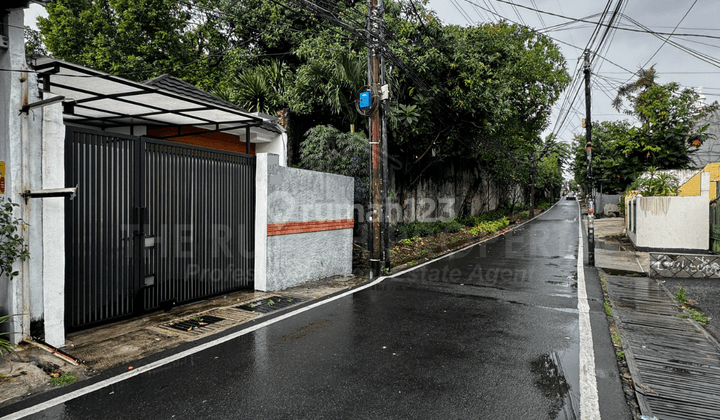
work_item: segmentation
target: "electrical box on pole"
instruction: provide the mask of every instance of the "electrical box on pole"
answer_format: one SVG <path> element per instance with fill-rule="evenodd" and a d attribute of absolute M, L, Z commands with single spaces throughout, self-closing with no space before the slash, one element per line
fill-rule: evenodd
<path fill-rule="evenodd" d="M 365 109 L 369 110 L 371 107 L 371 92 L 369 91 L 364 91 L 366 92 L 361 92 L 359 95 L 359 105 L 360 109 Z"/>

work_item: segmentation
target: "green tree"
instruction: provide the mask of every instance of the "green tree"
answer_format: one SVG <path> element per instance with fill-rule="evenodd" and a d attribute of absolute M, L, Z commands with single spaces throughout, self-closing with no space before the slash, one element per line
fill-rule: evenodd
<path fill-rule="evenodd" d="M 288 102 L 287 95 L 287 86 L 291 84 L 292 75 L 280 61 L 274 61 L 266 65 L 260 65 L 245 70 L 241 74 L 221 83 L 212 93 L 247 110 L 254 112 L 262 112 L 271 115 L 286 107 Z"/>
<path fill-rule="evenodd" d="M 354 125 L 360 117 L 355 107 L 355 97 L 362 87 L 367 84 L 367 58 L 357 53 L 344 49 L 339 48 L 322 57 L 312 56 L 308 53 L 309 44 L 314 44 L 321 39 L 310 39 L 306 43 L 298 53 L 300 57 L 306 57 L 309 61 L 298 69 L 296 82 L 294 85 L 292 106 L 295 110 L 308 113 L 321 109 L 341 117 L 342 121 Z"/>
<path fill-rule="evenodd" d="M 570 155 L 570 146 L 564 143 L 557 143 L 540 161 L 537 168 L 536 187 L 536 199 L 539 192 L 540 198 L 548 198 L 552 200 L 559 198 L 563 183 L 563 167 Z"/>
<path fill-rule="evenodd" d="M 704 142 L 709 124 L 700 125 L 699 121 L 718 108 L 717 103 L 707 106 L 699 103 L 699 94 L 692 89 L 682 88 L 676 83 L 661 84 L 645 82 L 639 84 L 642 88 L 640 92 L 631 97 L 631 108 L 626 112 L 635 117 L 637 121 L 635 125 L 625 122 L 593 122 L 593 164 L 595 187 L 599 188 L 601 183 L 605 191 L 622 191 L 638 176 L 652 167 L 659 169 L 682 169 L 690 166 L 692 153 L 696 150 L 690 143 L 696 139 Z M 583 186 L 587 185 L 585 142 L 585 136 L 580 135 L 576 137 L 574 173 L 576 181 Z"/>
<path fill-rule="evenodd" d="M 617 110 L 632 115 L 632 110 L 637 103 L 636 102 L 638 92 L 642 92 L 655 85 L 656 83 L 657 73 L 653 66 L 648 69 L 640 69 L 636 74 L 638 78 L 623 85 L 618 88 L 617 96 L 612 100 L 612 106 Z M 632 108 L 623 110 L 624 100 L 628 100 Z"/>
<path fill-rule="evenodd" d="M 592 123 L 592 129 L 593 149 L 592 153 L 593 159 L 593 169 L 596 188 L 601 188 L 605 192 L 619 192 L 624 191 L 626 187 L 644 167 L 643 162 L 626 157 L 623 150 L 631 127 L 628 121 L 604 121 Z M 575 182 L 585 189 L 587 185 L 587 155 L 585 147 L 586 143 L 584 135 L 579 135 L 573 140 L 574 161 L 572 167 Z"/>
<path fill-rule="evenodd" d="M 48 55 L 47 49 L 46 49 L 41 35 L 39 31 L 33 29 L 28 26 L 25 26 L 25 53 L 28 55 L 39 55 L 44 56 Z"/>
<path fill-rule="evenodd" d="M 251 42 L 257 39 L 243 39 L 245 25 L 238 28 L 229 21 L 219 8 L 224 2 L 220 0 L 56 0 L 47 4 L 48 18 L 38 18 L 38 26 L 48 49 L 54 57 L 135 80 L 145 80 L 165 73 L 169 73 L 205 89 L 215 86 L 222 75 L 230 68 L 238 68 L 238 57 L 245 56 Z M 248 10 L 249 15 L 255 16 L 258 10 Z"/>
<path fill-rule="evenodd" d="M 367 2 L 354 0 L 329 3 L 322 9 L 308 5 L 283 4 L 270 0 L 55 0 L 48 5 L 48 18 L 39 20 L 40 29 L 50 51 L 55 57 L 141 81 L 165 73 L 172 74 L 246 108 L 270 113 L 288 106 L 319 124 L 339 127 L 360 120 L 354 108 L 357 92 L 367 81 L 367 57 L 365 29 Z M 506 162 L 507 153 L 524 161 L 542 145 L 540 134 L 549 122 L 551 108 L 569 81 L 564 58 L 551 39 L 528 28 L 503 22 L 470 27 L 444 26 L 425 1 L 391 0 L 384 2 L 385 44 L 388 83 L 392 89 L 388 130 L 390 153 L 401 166 L 402 176 L 416 178 L 428 168 L 450 159 L 461 160 L 475 166 L 475 178 L 463 200 L 465 212 L 481 183 L 481 174 L 489 172 L 500 181 L 509 183 L 527 178 L 528 170 Z M 332 23 L 324 18 L 332 14 Z"/>

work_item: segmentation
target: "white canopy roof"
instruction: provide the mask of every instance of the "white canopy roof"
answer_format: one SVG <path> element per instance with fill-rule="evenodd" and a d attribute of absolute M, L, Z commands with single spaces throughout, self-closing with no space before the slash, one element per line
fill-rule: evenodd
<path fill-rule="evenodd" d="M 261 126 L 263 119 L 241 110 L 215 103 L 211 103 L 200 98 L 183 95 L 156 87 L 132 81 L 81 66 L 46 57 L 38 58 L 35 68 L 42 79 L 44 91 L 66 97 L 62 104 L 66 105 L 64 116 L 66 121 L 103 128 L 135 126 L 192 126 L 206 129 L 210 131 L 220 131 L 241 134 L 245 127 Z"/>

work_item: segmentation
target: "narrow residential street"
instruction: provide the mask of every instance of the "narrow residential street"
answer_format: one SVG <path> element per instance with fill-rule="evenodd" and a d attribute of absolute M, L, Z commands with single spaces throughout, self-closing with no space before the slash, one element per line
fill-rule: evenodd
<path fill-rule="evenodd" d="M 586 277 L 593 343 L 581 343 L 579 335 L 577 256 L 579 226 L 577 201 L 563 200 L 541 216 L 507 234 L 389 278 L 370 287 L 259 328 L 238 337 L 164 364 L 161 360 L 188 348 L 182 348 L 153 357 L 156 368 L 104 387 L 100 381 L 108 376 L 93 381 L 98 389 L 39 411 L 27 418 L 48 419 L 86 419 L 327 418 L 411 418 L 580 419 L 581 392 L 579 363 L 581 345 L 587 345 L 593 351 L 600 411 L 595 418 L 631 418 L 620 385 L 596 277 Z M 150 361 L 139 361 L 136 370 Z"/>

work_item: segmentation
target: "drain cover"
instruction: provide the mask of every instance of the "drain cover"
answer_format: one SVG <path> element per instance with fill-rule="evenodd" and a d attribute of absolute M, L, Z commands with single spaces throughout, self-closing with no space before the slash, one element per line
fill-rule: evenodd
<path fill-rule="evenodd" d="M 300 302 L 302 301 L 301 299 L 288 297 L 274 296 L 269 298 L 264 299 L 247 304 L 235 307 L 239 309 L 261 313 L 268 313 L 277 310 L 282 309 Z"/>
<path fill-rule="evenodd" d="M 182 321 L 168 325 L 168 327 L 179 330 L 184 331 L 190 331 L 207 326 L 212 324 L 223 320 L 223 318 L 207 315 L 201 315 L 188 320 Z"/>

